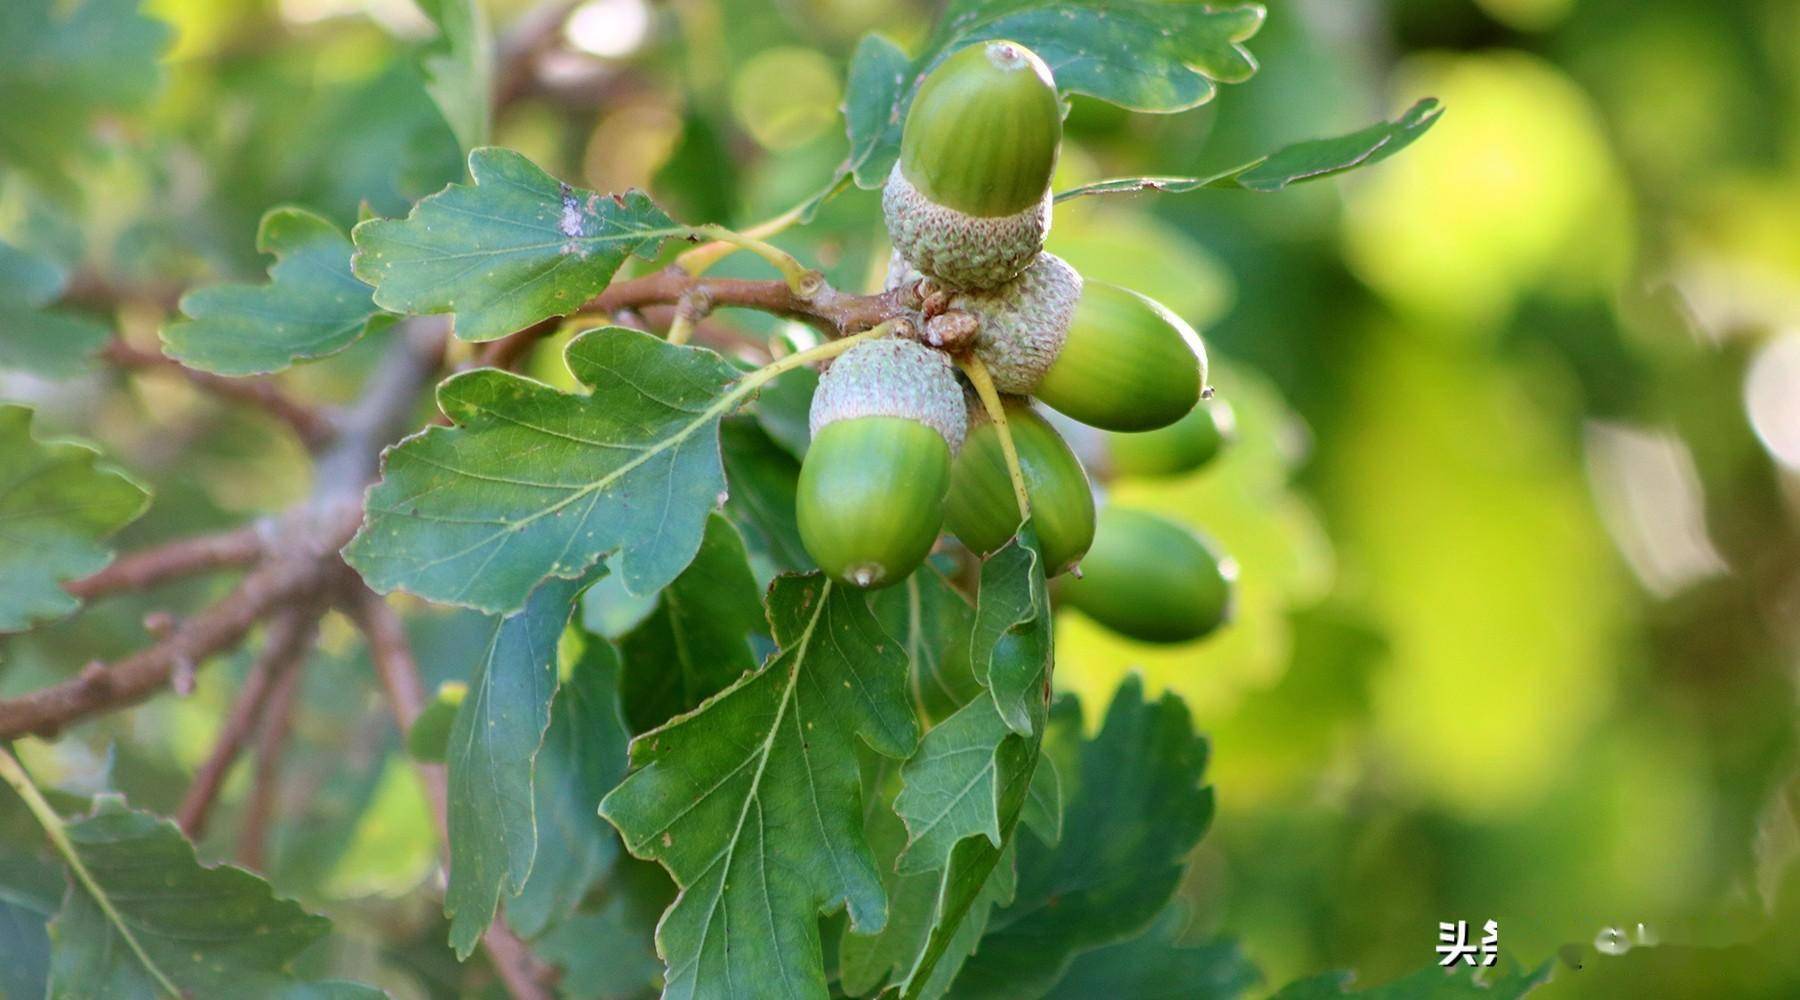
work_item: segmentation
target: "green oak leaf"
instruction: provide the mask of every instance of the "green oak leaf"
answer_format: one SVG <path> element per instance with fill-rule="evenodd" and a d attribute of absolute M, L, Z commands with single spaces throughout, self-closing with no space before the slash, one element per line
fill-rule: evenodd
<path fill-rule="evenodd" d="M 50 258 L 0 242 L 0 370 L 19 370 L 50 378 L 68 377 L 86 371 L 91 356 L 111 335 L 107 326 L 91 318 L 43 308 L 62 294 L 67 278 L 65 270 Z"/>
<path fill-rule="evenodd" d="M 658 950 L 668 967 L 664 997 L 828 997 L 818 926 L 819 913 L 846 906 L 852 926 L 868 934 L 882 929 L 887 901 L 863 829 L 862 791 L 856 756 L 857 739 L 887 757 L 906 757 L 917 744 L 917 725 L 905 695 L 906 665 L 901 647 L 879 627 L 861 592 L 837 587 L 818 575 L 778 578 L 768 593 L 769 618 L 779 649 L 762 667 L 695 709 L 632 742 L 633 773 L 600 804 L 635 856 L 663 863 L 682 890 L 658 926 Z"/>
<path fill-rule="evenodd" d="M 1057 193 L 1057 202 L 1090 195 L 1153 191 L 1181 193 L 1207 188 L 1236 189 L 1265 193 L 1279 191 L 1291 185 L 1329 177 L 1379 163 L 1402 150 L 1430 129 L 1443 114 L 1443 105 L 1434 98 L 1420 100 L 1394 120 L 1380 122 L 1346 135 L 1300 142 L 1231 169 L 1205 177 L 1150 176 L 1107 179 Z"/>
<path fill-rule="evenodd" d="M 1451 970 L 1431 966 L 1379 987 L 1353 991 L 1349 988 L 1355 977 L 1350 972 L 1329 972 L 1291 984 L 1274 995 L 1273 1000 L 1337 1000 L 1342 997 L 1360 1000 L 1519 1000 L 1550 980 L 1554 963 L 1546 962 L 1534 969 L 1509 969 L 1483 979 L 1477 979 L 1478 970 L 1461 967 Z"/>
<path fill-rule="evenodd" d="M 957 0 L 951 3 L 922 49 L 910 60 L 894 43 L 874 34 L 863 39 L 852 58 L 844 107 L 850 144 L 848 167 L 864 188 L 880 187 L 898 156 L 903 123 L 920 80 L 944 58 L 974 42 L 1008 38 L 1035 50 L 1052 70 L 1059 91 L 1085 94 L 1136 111 L 1165 113 L 1191 109 L 1213 98 L 1216 81 L 1235 83 L 1248 79 L 1258 67 L 1241 44 L 1259 31 L 1266 13 L 1260 5 L 1215 7 L 1193 2 L 1162 3 L 1149 0 Z"/>
<path fill-rule="evenodd" d="M 1144 935 L 1079 955 L 1045 1000 L 1081 1000 L 1110 995 L 1142 1000 L 1235 1000 L 1259 982 L 1260 974 L 1235 941 L 1219 939 L 1192 946 L 1178 943 L 1187 918 L 1183 907 L 1170 905 Z"/>
<path fill-rule="evenodd" d="M 0 568 L 0 633 L 20 631 L 75 611 L 79 602 L 60 588 L 62 583 L 100 570 L 113 556 L 101 540 L 137 518 L 147 506 L 148 493 L 124 474 L 97 464 L 98 453 L 86 445 L 64 442 L 39 443 L 30 433 L 31 409 L 0 404 L 0 455 L 7 455 L 5 471 L 0 471 Z"/>
<path fill-rule="evenodd" d="M 46 994 L 50 960 L 50 944 L 47 928 L 49 914 L 33 906 L 10 900 L 4 892 L 0 892 L 0 954 L 8 959 L 0 964 L 0 997 L 38 997 Z"/>
<path fill-rule="evenodd" d="M 894 863 L 907 842 L 907 830 L 893 809 L 893 799 L 900 789 L 898 764 L 882 760 L 865 777 L 865 786 L 877 790 L 865 811 L 865 832 L 883 875 L 883 884 L 889 898 L 889 920 L 877 935 L 858 934 L 846 927 L 838 946 L 840 985 L 851 996 L 873 995 L 891 976 L 904 976 L 925 947 L 935 922 L 942 876 L 939 872 L 901 874 Z M 948 948 L 949 959 L 939 961 L 918 995 L 935 998 L 944 995 L 962 960 L 972 950 L 984 930 L 988 911 L 1011 900 L 1016 878 L 1012 845 L 1008 845 L 971 910 L 961 923 Z"/>
<path fill-rule="evenodd" d="M 621 859 L 594 908 L 580 911 L 559 922 L 531 942 L 535 954 L 558 967 L 557 995 L 575 1000 L 639 1000 L 652 994 L 664 968 L 656 956 L 653 929 L 659 915 L 674 897 L 674 889 L 660 866 L 627 857 Z"/>
<path fill-rule="evenodd" d="M 974 675 L 970 647 L 975 611 L 966 598 L 956 590 L 936 567 L 928 563 L 900 584 L 873 593 L 870 605 L 889 633 L 900 638 L 906 649 L 910 665 L 909 680 L 916 710 L 929 725 L 943 721 L 983 690 Z"/>
<path fill-rule="evenodd" d="M 549 727 L 558 679 L 558 644 L 584 582 L 554 578 L 537 589 L 521 611 L 494 621 L 449 737 L 447 768 L 450 869 L 444 909 L 451 918 L 450 941 L 462 959 L 469 955 L 492 920 L 502 892 L 514 896 L 524 889 L 538 851 L 538 831 L 533 784 L 534 766 Z"/>
<path fill-rule="evenodd" d="M 141 108 L 154 96 L 161 78 L 159 55 L 175 35 L 169 25 L 142 14 L 140 0 L 8 0 L 0 9 L 0 96 L 0 165 L 20 168 L 50 187 L 65 191 L 74 188 L 65 164 L 70 157 L 90 147 L 89 125 L 100 112 Z"/>
<path fill-rule="evenodd" d="M 472 185 L 454 184 L 419 201 L 404 220 L 375 219 L 362 222 L 353 229 L 355 276 L 375 287 L 374 302 L 383 308 L 405 314 L 453 313 L 456 336 L 473 342 L 495 339 L 551 317 L 570 314 L 605 288 L 629 255 L 652 257 L 665 238 L 687 233 L 640 191 L 606 195 L 562 184 L 515 151 L 485 146 L 468 153 Z"/>
<path fill-rule="evenodd" d="M 1051 630 L 1048 589 L 1034 533 L 1025 542 L 1010 544 L 983 560 L 971 648 L 971 658 L 1005 725 L 1021 735 L 1031 735 L 1044 709 L 1044 672 L 1050 656 Z"/>
<path fill-rule="evenodd" d="M 908 841 L 893 867 L 900 876 L 936 872 L 929 934 L 900 964 L 897 985 L 904 998 L 938 995 L 955 967 L 975 948 L 991 907 L 1010 896 L 1009 873 L 999 869 L 1013 849 L 1014 835 L 1031 794 L 1048 716 L 1043 691 L 1053 655 L 1049 608 L 1035 532 L 1028 522 L 1017 537 L 984 561 L 971 636 L 976 675 L 1036 687 L 1037 696 L 1021 703 L 1028 713 L 1023 735 L 1002 717 L 998 700 L 984 691 L 925 734 L 917 753 L 901 768 L 903 787 L 895 799 L 895 810 L 906 826 Z"/>
<path fill-rule="evenodd" d="M 386 452 L 382 480 L 368 492 L 366 522 L 344 555 L 377 591 L 407 590 L 428 599 L 500 614 L 517 610 L 543 578 L 579 576 L 602 556 L 630 594 L 649 595 L 667 585 L 686 567 L 701 544 L 706 519 L 726 488 L 717 437 L 719 420 L 756 385 L 709 349 L 673 345 L 637 330 L 609 328 L 586 332 L 569 344 L 565 355 L 572 374 L 593 389 L 590 394 L 568 394 L 514 374 L 484 368 L 454 376 L 438 387 L 439 406 L 458 426 L 430 428 Z"/>
<path fill-rule="evenodd" d="M 557 691 L 543 745 L 538 754 L 533 777 L 537 854 L 521 893 L 507 904 L 506 921 L 525 938 L 535 938 L 551 925 L 569 916 L 590 890 L 611 871 L 620 853 L 616 833 L 597 813 L 597 804 L 626 774 L 629 736 L 619 701 L 620 665 L 617 652 L 608 644 L 591 636 Z"/>
<path fill-rule="evenodd" d="M 266 285 L 230 284 L 198 289 L 183 295 L 179 307 L 186 318 L 167 324 L 161 332 L 164 353 L 190 367 L 226 375 L 247 375 L 280 371 L 297 361 L 312 360 L 341 351 L 364 335 L 388 326 L 394 318 L 375 308 L 372 289 L 350 273 L 351 242 L 335 224 L 302 208 L 284 207 L 266 212 L 258 226 L 257 251 L 277 257 Z"/>
<path fill-rule="evenodd" d="M 755 417 L 766 433 L 797 459 L 803 459 L 810 444 L 810 407 L 820 377 L 814 369 L 802 367 L 787 372 L 770 382 L 760 393 L 755 406 Z"/>
<path fill-rule="evenodd" d="M 769 580 L 781 572 L 806 572 L 816 568 L 799 535 L 797 519 L 797 493 L 800 462 L 751 418 L 735 417 L 723 422 L 721 434 L 729 493 L 724 511 L 743 534 L 760 582 Z"/>
<path fill-rule="evenodd" d="M 484 145 L 489 139 L 493 93 L 493 39 L 482 5 L 474 0 L 420 0 L 420 6 L 438 27 L 441 35 L 436 50 L 422 61 L 427 80 L 426 88 L 465 151 Z"/>
<path fill-rule="evenodd" d="M 742 539 L 726 518 L 714 513 L 708 520 L 700 548 L 687 569 L 660 593 L 655 610 L 642 624 L 619 640 L 624 667 L 622 698 L 628 723 L 632 732 L 645 732 L 698 705 L 756 667 L 757 661 L 749 641 L 752 634 L 767 634 L 759 584 L 750 569 Z"/>
<path fill-rule="evenodd" d="M 168 820 L 128 808 L 119 797 L 96 797 L 92 814 L 64 826 L 69 841 L 118 918 L 108 914 L 83 884 L 71 884 L 53 924 L 50 997 L 164 997 L 172 985 L 188 996 L 296 996 L 366 998 L 383 996 L 378 990 L 346 983 L 299 983 L 287 971 L 295 958 L 330 930 L 327 919 L 305 913 L 297 903 L 275 897 L 267 883 L 241 868 L 200 866 L 192 846 Z"/>
<path fill-rule="evenodd" d="M 1194 732 L 1186 705 L 1172 693 L 1147 704 L 1135 674 L 1120 686 L 1099 735 L 1080 746 L 1076 786 L 1065 813 L 1062 837 L 1054 846 L 1029 837 L 1020 842 L 1018 888 L 1012 903 L 992 915 L 986 934 L 954 983 L 952 998 L 1037 998 L 1052 988 L 1077 953 L 1130 938 L 1148 926 L 1174 893 L 1184 869 L 1184 859 L 1204 833 L 1213 816 L 1213 792 L 1200 784 L 1207 757 L 1207 741 Z"/>

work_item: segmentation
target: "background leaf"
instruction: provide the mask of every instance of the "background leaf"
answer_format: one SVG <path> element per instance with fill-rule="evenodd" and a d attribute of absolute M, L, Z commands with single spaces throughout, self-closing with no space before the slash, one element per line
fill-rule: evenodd
<path fill-rule="evenodd" d="M 569 344 L 566 357 L 573 374 L 593 389 L 589 395 L 566 394 L 527 378 L 489 369 L 460 374 L 439 386 L 439 404 L 458 426 L 430 428 L 386 453 L 383 478 L 367 495 L 367 522 L 344 554 L 377 590 L 405 589 L 427 598 L 493 612 L 511 612 L 545 577 L 576 577 L 603 555 L 628 591 L 642 595 L 661 589 L 685 568 L 700 545 L 708 512 L 718 504 L 725 485 L 717 441 L 718 419 L 734 400 L 729 391 L 740 373 L 710 350 L 678 346 L 627 328 L 609 328 L 586 333 Z"/>
<path fill-rule="evenodd" d="M 1010 38 L 1036 51 L 1051 69 L 1059 91 L 1086 94 L 1136 111 L 1172 112 L 1190 109 L 1212 99 L 1215 81 L 1239 83 L 1253 75 L 1257 63 L 1241 45 L 1261 28 L 1265 10 L 1256 5 L 1217 8 L 1197 3 L 1159 3 L 1142 0 L 961 0 L 950 5 L 921 51 L 909 62 L 893 43 L 874 35 L 860 43 L 851 63 L 845 108 L 851 149 L 849 165 L 859 185 L 869 188 L 881 186 L 898 155 L 903 124 L 917 83 L 943 58 L 977 41 Z"/>
<path fill-rule="evenodd" d="M 768 633 L 758 584 L 750 569 L 741 538 L 726 518 L 716 514 L 708 517 L 704 537 L 692 563 L 658 597 L 655 611 L 639 626 L 619 641 L 625 666 L 622 697 L 627 720 L 633 732 L 646 732 L 693 708 L 758 666 L 749 637 Z"/>
<path fill-rule="evenodd" d="M 629 255 L 652 256 L 664 238 L 684 232 L 641 191 L 605 195 L 561 183 L 512 150 L 488 147 L 474 149 L 467 158 L 473 185 L 455 184 L 418 202 L 404 220 L 366 220 L 353 230 L 355 276 L 375 286 L 374 301 L 383 308 L 407 314 L 453 313 L 456 336 L 473 342 L 495 339 L 550 317 L 570 314 L 606 287 Z"/>
<path fill-rule="evenodd" d="M 428 90 L 465 151 L 484 145 L 489 140 L 493 87 L 493 41 L 483 6 L 475 0 L 420 0 L 420 6 L 439 28 L 438 51 L 423 60 Z"/>
<path fill-rule="evenodd" d="M 520 894 L 507 904 L 507 922 L 524 937 L 534 938 L 550 926 L 568 917 L 588 893 L 612 871 L 620 851 L 616 833 L 597 813 L 598 803 L 626 774 L 629 736 L 619 703 L 620 666 L 617 652 L 606 642 L 591 637 L 558 688 L 544 742 L 535 761 L 533 784 L 537 849 L 531 872 Z"/>
<path fill-rule="evenodd" d="M 634 856 L 661 861 L 683 890 L 658 927 L 658 949 L 668 966 L 665 996 L 732 997 L 751 989 L 763 996 L 827 997 L 817 916 L 842 905 L 858 929 L 878 931 L 886 920 L 886 901 L 862 828 L 862 789 L 855 759 L 858 738 L 883 755 L 903 758 L 915 747 L 918 731 L 906 699 L 904 654 L 869 613 L 863 594 L 813 576 L 779 578 L 769 593 L 769 619 L 781 651 L 761 669 L 670 724 L 636 738 L 631 749 L 635 771 L 602 802 L 602 812 L 619 828 Z"/>
<path fill-rule="evenodd" d="M 147 507 L 148 493 L 128 477 L 97 464 L 98 452 L 84 445 L 64 442 L 39 443 L 30 433 L 32 411 L 25 407 L 0 405 L 0 455 L 8 455 L 6 468 L 0 472 L 0 582 L 0 633 L 22 630 L 73 611 L 80 603 L 62 590 L 60 584 L 103 568 L 113 555 L 100 541 L 136 518 Z"/>
<path fill-rule="evenodd" d="M 550 722 L 552 699 L 557 689 L 558 643 L 583 582 L 553 578 L 533 593 L 523 610 L 496 621 L 451 732 L 448 754 L 448 822 L 450 842 L 450 870 L 444 910 L 451 916 L 450 941 L 460 957 L 467 958 L 493 918 L 501 894 L 513 895 L 523 891 L 539 849 L 533 768 Z"/>
<path fill-rule="evenodd" d="M 65 270 L 50 258 L 0 241 L 0 370 L 18 370 L 52 378 L 76 375 L 88 369 L 93 353 L 110 337 L 110 330 L 103 324 L 89 317 L 43 308 L 63 293 L 67 278 Z"/>
<path fill-rule="evenodd" d="M 262 218 L 257 235 L 257 251 L 277 257 L 277 263 L 270 268 L 267 285 L 232 284 L 199 289 L 183 296 L 180 306 L 187 319 L 169 323 L 161 332 L 165 353 L 188 366 L 227 375 L 244 375 L 279 371 L 296 361 L 320 358 L 344 349 L 363 335 L 392 321 L 373 305 L 373 290 L 350 273 L 351 242 L 332 222 L 303 209 L 290 207 L 273 209 Z"/>
<path fill-rule="evenodd" d="M 955 981 L 951 996 L 962 998 L 1037 998 L 1053 987 L 1075 953 L 1128 938 L 1147 926 L 1177 889 L 1188 854 L 1209 826 L 1214 810 L 1212 791 L 1199 785 L 1207 757 L 1207 742 L 1194 733 L 1186 705 L 1172 694 L 1146 704 L 1140 682 L 1132 676 L 1119 688 L 1099 735 L 1080 747 L 1077 786 L 1069 801 L 1061 839 L 1053 847 L 1036 838 L 1024 838 L 1019 845 L 1019 879 L 1014 901 L 991 916 L 986 935 Z"/>
<path fill-rule="evenodd" d="M 1089 195 L 1152 191 L 1183 193 L 1204 188 L 1239 189 L 1266 193 L 1279 191 L 1293 184 L 1329 177 L 1382 162 L 1408 146 L 1433 126 L 1445 109 L 1435 98 L 1421 99 L 1393 121 L 1381 122 L 1345 135 L 1297 143 L 1229 170 L 1206 177 L 1149 176 L 1106 179 L 1057 193 L 1057 202 Z"/>
<path fill-rule="evenodd" d="M 1181 944 L 1179 938 L 1186 918 L 1180 906 L 1168 907 L 1147 932 L 1132 939 L 1079 955 L 1052 991 L 1045 995 L 1046 1000 L 1082 1000 L 1105 995 L 1129 997 L 1133 1000 L 1231 1000 L 1244 994 L 1260 980 L 1260 974 L 1234 941 L 1216 940 L 1194 945 Z"/>
<path fill-rule="evenodd" d="M 170 821 L 128 808 L 115 795 L 96 798 L 93 814 L 65 826 L 70 842 L 149 959 L 167 979 L 194 996 L 282 995 L 298 985 L 286 973 L 291 961 L 329 931 L 329 922 L 273 895 L 266 882 L 239 868 L 200 866 L 192 848 Z M 52 997 L 149 997 L 162 995 L 154 977 L 84 887 L 71 885 L 53 926 Z M 320 984 L 309 996 L 378 997 L 379 991 L 349 984 Z"/>
<path fill-rule="evenodd" d="M 161 78 L 158 57 L 173 35 L 168 25 L 139 13 L 140 0 L 11 0 L 0 7 L 0 84 L 0 164 L 21 167 L 52 188 L 66 188 L 71 182 L 62 170 L 66 157 L 88 146 L 86 131 L 94 116 L 104 110 L 141 108 L 155 92 Z"/>

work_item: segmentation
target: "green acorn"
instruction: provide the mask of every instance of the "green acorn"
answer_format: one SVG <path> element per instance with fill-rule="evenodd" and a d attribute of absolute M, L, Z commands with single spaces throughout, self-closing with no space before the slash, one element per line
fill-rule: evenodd
<path fill-rule="evenodd" d="M 1119 475 L 1148 477 L 1179 475 L 1200 469 L 1214 459 L 1236 436 L 1235 414 L 1228 403 L 1221 399 L 1204 400 L 1176 423 L 1156 430 L 1136 433 L 1107 433 L 1107 448 L 1112 470 Z"/>
<path fill-rule="evenodd" d="M 973 353 L 982 359 L 1001 392 L 1033 395 L 1064 414 L 1095 427 L 1115 431 L 1146 431 L 1174 424 L 1194 408 L 1206 382 L 1206 358 L 1203 344 L 1189 325 L 1154 300 L 1117 286 L 1083 279 L 1069 264 L 1045 252 L 1014 280 L 996 289 L 955 294 L 947 306 L 974 314 L 981 322 Z"/>
<path fill-rule="evenodd" d="M 1201 340 L 1187 323 L 1153 300 L 1118 286 L 1090 281 L 1084 284 L 1069 331 L 1057 356 L 1035 388 L 1034 395 L 1061 413 L 1094 427 L 1115 431 L 1147 431 L 1174 424 L 1194 408 L 1206 383 L 1206 356 Z"/>
<path fill-rule="evenodd" d="M 1094 543 L 1080 565 L 1080 578 L 1065 578 L 1060 584 L 1060 599 L 1107 627 L 1128 637 L 1151 643 L 1178 643 L 1205 637 L 1230 618 L 1236 569 L 1234 562 L 1216 555 L 1209 545 L 1185 527 L 1157 515 L 1132 509 L 1109 506 L 1101 513 Z"/>
<path fill-rule="evenodd" d="M 1012 396 L 1004 400 L 1008 424 L 1019 459 L 1049 576 L 1068 570 L 1087 552 L 1095 532 L 1095 508 L 1090 480 L 1075 454 L 1058 432 L 1024 399 Z M 945 526 L 975 552 L 985 555 L 1003 546 L 1019 530 L 1020 516 L 996 426 L 984 417 L 973 424 L 965 445 L 954 463 Z"/>
<path fill-rule="evenodd" d="M 821 377 L 810 411 L 812 441 L 802 465 L 797 494 L 798 525 L 804 545 L 821 568 L 836 579 L 864 588 L 885 586 L 906 578 L 928 555 L 942 526 L 952 458 L 962 445 L 967 428 L 965 406 L 953 366 L 946 355 L 912 341 L 892 338 L 861 343 L 837 358 Z"/>
<path fill-rule="evenodd" d="M 1021 271 L 1042 248 L 1051 215 L 1050 182 L 1060 144 L 1062 110 L 1049 69 L 1037 55 L 1016 42 L 997 40 L 978 43 L 955 53 L 926 75 L 915 95 L 904 127 L 901 153 L 884 189 L 883 208 L 893 246 L 920 270 L 959 288 L 987 288 L 1003 283 Z"/>

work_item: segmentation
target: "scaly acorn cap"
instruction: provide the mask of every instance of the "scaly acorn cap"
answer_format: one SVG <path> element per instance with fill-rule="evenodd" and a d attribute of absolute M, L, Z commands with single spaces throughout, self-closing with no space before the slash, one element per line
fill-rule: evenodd
<path fill-rule="evenodd" d="M 972 352 L 985 364 L 999 392 L 1023 396 L 1033 393 L 1063 349 L 1082 295 L 1083 279 L 1075 269 L 1054 254 L 1042 253 L 1017 278 L 992 290 L 960 293 L 951 297 L 949 307 L 974 314 L 981 323 Z"/>
<path fill-rule="evenodd" d="M 890 337 L 860 343 L 835 359 L 822 375 L 812 401 L 809 417 L 810 432 L 815 438 L 831 423 L 867 416 L 901 417 L 922 423 L 941 435 L 953 456 L 961 447 L 967 432 L 966 408 L 953 364 L 945 354 L 910 340 Z"/>
<path fill-rule="evenodd" d="M 1041 250 L 1051 219 L 1050 181 L 1060 144 L 1062 108 L 1048 68 L 1032 51 L 1014 42 L 998 40 L 974 44 L 952 55 L 927 75 L 914 98 L 904 127 L 901 152 L 884 189 L 883 209 L 893 246 L 919 269 L 957 288 L 990 288 L 1012 278 Z"/>

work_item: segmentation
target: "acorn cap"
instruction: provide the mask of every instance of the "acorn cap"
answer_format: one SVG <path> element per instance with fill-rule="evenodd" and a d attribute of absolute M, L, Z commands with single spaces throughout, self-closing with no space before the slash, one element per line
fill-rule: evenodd
<path fill-rule="evenodd" d="M 1042 253 L 1016 279 L 989 291 L 960 293 L 951 297 L 950 308 L 970 312 L 981 321 L 973 353 L 983 361 L 999 392 L 1021 395 L 1032 394 L 1063 349 L 1081 297 L 1084 280 L 1074 268 L 1054 254 Z"/>
<path fill-rule="evenodd" d="M 1095 532 L 1095 507 L 1091 483 L 1077 456 L 1065 440 L 1025 398 L 1008 397 L 1002 401 L 1027 488 L 1034 523 L 1050 577 L 1062 573 L 1087 552 Z M 1018 531 L 1020 520 L 1016 499 L 996 427 L 984 414 L 971 424 L 968 440 L 953 466 L 950 492 L 946 506 L 946 527 L 974 551 L 984 555 L 1001 547 Z"/>
<path fill-rule="evenodd" d="M 1152 299 L 1117 286 L 1091 280 L 1084 284 L 1066 337 L 1056 357 L 1034 389 L 1034 394 L 1059 412 L 1091 426 L 1114 431 L 1146 431 L 1174 424 L 1194 408 L 1206 383 L 1206 354 L 1200 338 L 1186 322 Z"/>
<path fill-rule="evenodd" d="M 1049 68 L 1035 53 L 1014 41 L 994 40 L 975 43 L 948 57 L 926 75 L 915 94 L 904 127 L 899 167 L 909 184 L 933 203 L 976 218 L 1009 217 L 1040 203 L 1048 189 L 1062 135 L 1062 109 Z"/>
<path fill-rule="evenodd" d="M 1036 202 L 1015 213 L 996 217 L 973 216 L 934 202 L 908 182 L 900 164 L 896 163 L 883 190 L 883 209 L 887 230 L 894 248 L 914 267 L 958 289 L 982 289 L 1000 285 L 1021 272 L 1041 250 L 1051 224 L 1052 207 L 1051 194 L 1047 188 Z"/>
<path fill-rule="evenodd" d="M 953 364 L 945 354 L 911 340 L 889 337 L 859 343 L 834 360 L 821 377 L 810 406 L 809 425 L 814 439 L 832 423 L 868 416 L 899 417 L 919 422 L 938 432 L 954 455 L 961 447 L 967 432 L 965 405 Z"/>

